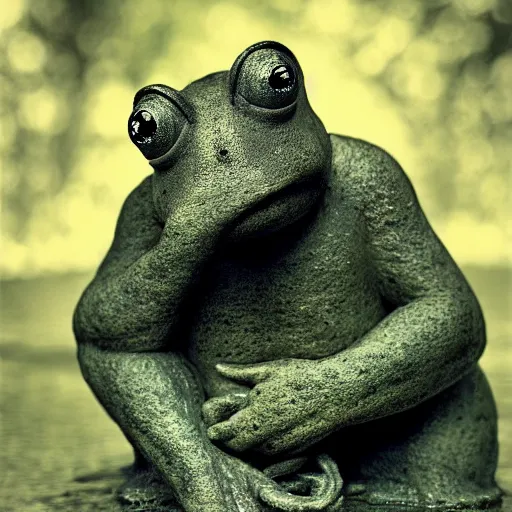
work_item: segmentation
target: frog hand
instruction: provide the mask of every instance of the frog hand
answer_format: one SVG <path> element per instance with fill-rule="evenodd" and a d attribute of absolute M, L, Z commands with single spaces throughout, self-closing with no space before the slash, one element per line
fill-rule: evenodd
<path fill-rule="evenodd" d="M 220 421 L 208 427 L 207 432 L 209 439 L 222 446 L 240 453 L 252 449 L 267 455 L 298 453 L 326 437 L 338 428 L 340 409 L 338 405 L 342 391 L 337 379 L 330 367 L 321 360 L 291 359 L 246 365 L 220 364 L 216 366 L 218 373 L 234 382 L 252 386 L 247 397 L 225 407 L 225 414 L 209 415 L 212 420 Z M 220 408 L 220 402 L 214 406 Z"/>

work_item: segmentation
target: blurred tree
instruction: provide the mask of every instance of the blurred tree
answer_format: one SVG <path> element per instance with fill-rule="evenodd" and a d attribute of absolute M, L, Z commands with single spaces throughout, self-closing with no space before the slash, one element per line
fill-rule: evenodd
<path fill-rule="evenodd" d="M 1 76 L 0 145 L 2 152 L 2 245 L 9 256 L 1 261 L 4 275 L 93 268 L 108 243 L 122 198 L 139 179 L 145 162 L 137 158 L 126 137 L 124 125 L 134 91 L 147 82 L 162 81 L 178 87 L 205 74 L 229 66 L 239 50 L 259 39 L 277 38 L 292 47 L 307 70 L 308 87 L 313 104 L 329 130 L 364 137 L 391 150 L 407 167 L 426 209 L 456 257 L 468 262 L 507 263 L 512 228 L 504 222 L 509 202 L 512 126 L 512 3 L 508 0 L 338 0 L 268 0 L 249 4 L 240 0 L 148 0 L 144 3 L 133 0 L 12 0 L 0 13 Z M 475 238 L 481 248 L 469 248 Z"/>

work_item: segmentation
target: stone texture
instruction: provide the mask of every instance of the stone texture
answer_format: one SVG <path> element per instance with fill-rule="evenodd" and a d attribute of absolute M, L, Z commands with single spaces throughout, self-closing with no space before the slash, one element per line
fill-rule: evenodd
<path fill-rule="evenodd" d="M 428 225 L 405 173 L 388 153 L 364 141 L 328 134 L 307 101 L 301 69 L 291 51 L 277 43 L 262 42 L 247 49 L 228 72 L 209 75 L 178 92 L 166 86 L 149 86 L 135 95 L 134 116 L 142 108 L 151 113 L 163 130 L 145 141 L 134 140 L 155 170 L 128 198 L 122 210 L 111 249 L 77 307 L 73 321 L 82 371 L 93 392 L 135 448 L 138 466 L 119 496 L 126 501 L 135 495 L 155 504 L 167 486 L 187 512 L 341 510 L 342 506 L 472 508 L 486 508 L 499 502 L 500 492 L 494 481 L 497 453 L 495 407 L 489 387 L 477 363 L 486 342 L 481 308 L 466 280 Z M 279 66 L 292 66 L 294 79 L 285 89 L 272 89 L 267 77 Z"/>

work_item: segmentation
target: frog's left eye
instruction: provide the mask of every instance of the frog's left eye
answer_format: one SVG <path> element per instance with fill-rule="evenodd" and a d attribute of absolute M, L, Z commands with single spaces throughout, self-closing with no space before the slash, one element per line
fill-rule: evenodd
<path fill-rule="evenodd" d="M 250 104 L 261 108 L 275 111 L 289 108 L 295 103 L 299 92 L 301 75 L 299 67 L 292 53 L 285 46 L 272 42 L 265 42 L 255 45 L 239 56 L 231 71 L 231 90 L 234 100 L 240 96 Z"/>
<path fill-rule="evenodd" d="M 153 160 L 162 156 L 168 152 L 176 143 L 186 123 L 184 116 L 174 103 L 164 96 L 157 94 L 150 94 L 142 96 L 135 106 L 133 111 L 128 121 L 128 130 L 130 138 L 148 160 Z"/>

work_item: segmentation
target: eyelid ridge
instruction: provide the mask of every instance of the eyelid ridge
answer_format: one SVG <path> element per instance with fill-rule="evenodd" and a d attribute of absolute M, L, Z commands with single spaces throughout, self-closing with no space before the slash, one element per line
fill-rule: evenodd
<path fill-rule="evenodd" d="M 173 103 L 189 123 L 194 123 L 195 119 L 195 115 L 194 110 L 190 104 L 174 89 L 168 86 L 161 84 L 154 84 L 143 87 L 136 93 L 133 102 L 133 107 L 134 109 L 143 97 L 151 94 L 155 94 L 165 98 Z"/>
<path fill-rule="evenodd" d="M 241 70 L 245 61 L 250 54 L 263 49 L 272 49 L 280 52 L 291 58 L 298 73 L 298 79 L 302 75 L 300 67 L 296 58 L 289 48 L 278 42 L 269 40 L 256 43 L 248 48 L 238 56 L 230 70 L 229 77 L 229 91 L 231 104 L 235 105 L 236 88 Z"/>

